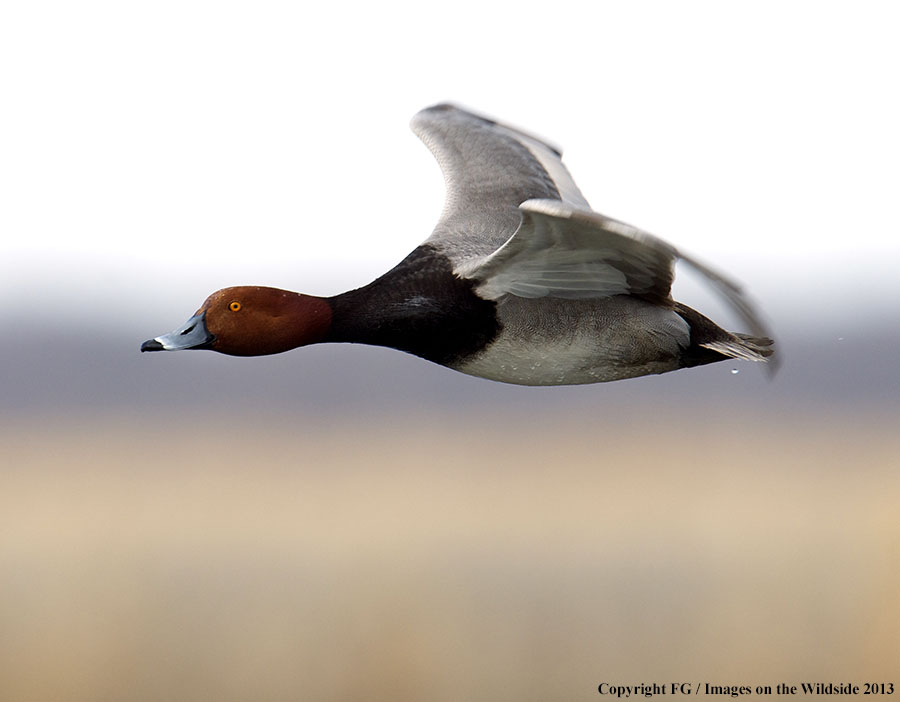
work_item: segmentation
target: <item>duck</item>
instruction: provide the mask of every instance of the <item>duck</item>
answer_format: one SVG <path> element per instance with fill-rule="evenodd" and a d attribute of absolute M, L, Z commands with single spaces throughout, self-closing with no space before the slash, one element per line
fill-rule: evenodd
<path fill-rule="evenodd" d="M 393 268 L 365 286 L 326 298 L 263 286 L 227 287 L 211 294 L 182 327 L 142 343 L 141 352 L 205 349 L 234 356 L 267 356 L 318 343 L 358 343 L 394 348 L 468 375 L 506 383 L 531 386 L 572 385 L 615 381 L 735 359 L 773 363 L 773 342 L 753 306 L 736 283 L 656 236 L 593 211 L 563 163 L 561 149 L 538 137 L 453 104 L 436 104 L 415 114 L 410 127 L 435 156 L 445 180 L 445 206 L 431 235 Z M 747 333 L 728 332 L 703 315 L 671 297 L 676 260 L 695 270 L 747 325 Z"/>

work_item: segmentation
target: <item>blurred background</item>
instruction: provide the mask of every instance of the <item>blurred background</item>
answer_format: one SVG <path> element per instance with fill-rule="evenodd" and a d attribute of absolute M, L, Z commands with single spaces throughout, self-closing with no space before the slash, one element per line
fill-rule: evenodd
<path fill-rule="evenodd" d="M 0 12 L 0 294 L 0 700 L 576 700 L 597 698 L 597 685 L 687 681 L 726 685 L 813 681 L 900 682 L 900 489 L 898 137 L 896 10 L 890 3 L 592 3 L 321 4 L 188 2 L 140 5 L 106 2 L 5 4 Z M 236 359 L 208 353 L 138 354 L 140 342 L 179 326 L 215 288 L 263 283 L 324 296 L 364 284 L 392 266 L 429 234 L 440 210 L 444 187 L 437 165 L 406 126 L 415 110 L 450 99 L 538 133 L 564 147 L 569 168 L 594 209 L 649 230 L 746 284 L 771 325 L 784 363 L 773 381 L 752 363 L 723 364 L 612 384 L 566 388 L 520 388 L 467 377 L 394 351 L 356 346 L 314 346 L 270 358 Z M 684 274 L 675 295 L 730 328 L 738 324 L 701 285 Z"/>

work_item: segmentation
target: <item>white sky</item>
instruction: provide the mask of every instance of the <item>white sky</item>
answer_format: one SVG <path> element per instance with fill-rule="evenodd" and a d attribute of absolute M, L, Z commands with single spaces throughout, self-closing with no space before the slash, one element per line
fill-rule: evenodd
<path fill-rule="evenodd" d="M 900 182 L 900 5 L 870 2 L 513 2 L 182 2 L 4 2 L 0 14 L 0 290 L 19 305 L 142 305 L 179 324 L 215 288 L 238 283 L 270 284 L 323 295 L 366 282 L 392 265 L 428 235 L 440 211 L 443 187 L 437 166 L 406 125 L 415 110 L 437 101 L 454 100 L 525 128 L 564 147 L 568 166 L 595 209 L 645 228 L 743 280 L 763 300 L 785 290 L 808 289 L 810 299 L 868 286 L 896 285 L 900 230 L 896 212 Z"/>

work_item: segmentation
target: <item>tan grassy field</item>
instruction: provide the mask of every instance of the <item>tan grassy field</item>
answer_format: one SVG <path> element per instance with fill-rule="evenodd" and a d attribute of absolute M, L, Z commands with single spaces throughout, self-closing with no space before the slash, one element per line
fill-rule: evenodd
<path fill-rule="evenodd" d="M 580 421 L 453 420 L 433 417 L 311 426 L 300 418 L 268 423 L 225 415 L 204 421 L 91 418 L 65 422 L 11 422 L 0 433 L 0 701 L 314 700 L 593 700 L 599 683 L 683 682 L 738 685 L 809 681 L 900 682 L 900 440 L 891 421 L 774 418 L 752 422 L 721 419 L 710 426 L 661 420 L 637 427 Z"/>

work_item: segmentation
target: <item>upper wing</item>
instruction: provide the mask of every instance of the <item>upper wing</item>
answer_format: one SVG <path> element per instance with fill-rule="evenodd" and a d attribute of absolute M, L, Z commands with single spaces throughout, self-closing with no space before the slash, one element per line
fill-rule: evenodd
<path fill-rule="evenodd" d="M 526 133 L 448 104 L 441 104 L 422 110 L 411 121 L 412 129 L 433 153 L 443 172 L 446 188 L 444 210 L 431 240 L 439 239 L 451 247 L 457 243 L 466 255 L 491 253 L 510 237 L 519 223 L 518 205 L 534 198 L 560 200 L 580 208 L 591 209 L 562 162 L 559 149 Z"/>
<path fill-rule="evenodd" d="M 531 200 L 521 204 L 521 223 L 517 231 L 498 249 L 490 255 L 457 269 L 457 274 L 479 281 L 478 293 L 487 298 L 496 299 L 508 294 L 523 297 L 597 298 L 623 294 L 639 295 L 658 303 L 668 302 L 674 274 L 672 265 L 679 254 L 671 245 L 639 229 L 591 211 L 577 209 L 557 200 Z"/>
<path fill-rule="evenodd" d="M 670 304 L 675 260 L 682 260 L 702 275 L 731 306 L 755 336 L 767 337 L 765 326 L 736 283 L 679 251 L 659 238 L 629 225 L 593 212 L 581 210 L 556 200 L 532 200 L 521 204 L 521 225 L 505 244 L 492 254 L 457 268 L 458 275 L 476 280 L 479 294 L 489 299 L 498 299 L 506 295 L 525 297 L 596 298 L 624 294 L 640 296 L 658 304 Z"/>

